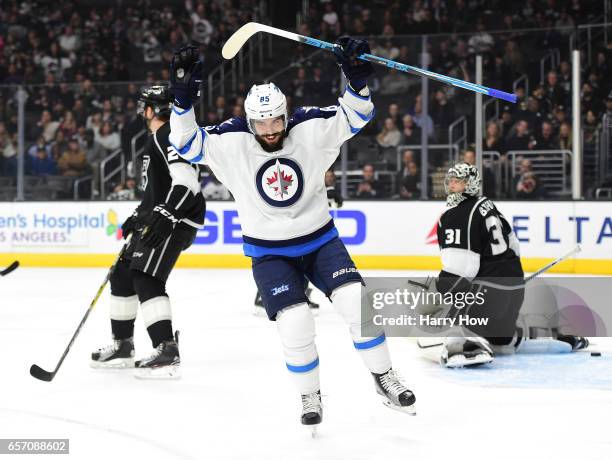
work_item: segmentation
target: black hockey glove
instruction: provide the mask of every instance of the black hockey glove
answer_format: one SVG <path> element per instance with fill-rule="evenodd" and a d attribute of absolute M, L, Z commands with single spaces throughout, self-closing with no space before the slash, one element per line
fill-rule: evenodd
<path fill-rule="evenodd" d="M 170 78 L 171 86 L 174 96 L 174 104 L 183 109 L 188 109 L 198 100 L 199 92 L 202 81 L 203 64 L 200 59 L 198 47 L 190 45 L 182 48 L 174 52 L 171 64 L 171 71 Z"/>
<path fill-rule="evenodd" d="M 341 208 L 343 204 L 343 198 L 336 188 L 332 186 L 328 187 L 327 188 L 327 195 L 328 203 L 330 208 Z"/>
<path fill-rule="evenodd" d="M 373 74 L 374 70 L 373 66 L 370 62 L 357 59 L 359 55 L 371 52 L 368 40 L 354 39 L 348 36 L 342 36 L 335 41 L 336 46 L 333 51 L 336 56 L 337 62 L 350 84 L 353 90 L 357 92 L 361 90 L 367 83 L 367 77 Z"/>
<path fill-rule="evenodd" d="M 125 222 L 121 225 L 123 239 L 126 239 L 129 234 L 141 228 L 141 222 L 138 216 L 138 212 L 136 209 L 131 216 L 127 218 Z"/>
<path fill-rule="evenodd" d="M 162 244 L 171 234 L 179 219 L 174 214 L 174 210 L 168 207 L 164 203 L 156 206 L 146 219 L 145 226 L 142 233 L 142 243 L 148 247 L 155 248 Z"/>

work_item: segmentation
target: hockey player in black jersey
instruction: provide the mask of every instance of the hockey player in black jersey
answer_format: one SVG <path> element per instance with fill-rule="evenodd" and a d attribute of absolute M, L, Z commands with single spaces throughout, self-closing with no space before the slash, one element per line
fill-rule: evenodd
<path fill-rule="evenodd" d="M 140 370 L 136 375 L 143 378 L 176 378 L 180 360 L 177 334 L 173 336 L 171 305 L 165 288 L 167 279 L 181 252 L 189 247 L 195 238 L 197 229 L 204 226 L 205 202 L 199 182 L 199 167 L 182 159 L 170 144 L 168 138 L 170 130 L 169 118 L 172 108 L 172 98 L 168 87 L 164 85 L 155 85 L 142 90 L 138 104 L 138 112 L 145 120 L 151 134 L 146 144 L 142 158 L 142 177 L 141 188 L 144 193 L 143 200 L 122 226 L 123 237 L 132 234 L 126 254 L 119 262 L 110 280 L 111 287 L 110 314 L 113 343 L 92 353 L 92 366 L 98 368 L 114 368 L 135 367 Z M 155 350 L 150 357 L 134 361 L 134 346 L 133 337 L 134 325 L 139 303 L 145 324 Z"/>
<path fill-rule="evenodd" d="M 484 364 L 493 361 L 495 351 L 506 353 L 516 352 L 529 338 L 529 332 L 517 327 L 517 321 L 524 297 L 525 288 L 524 275 L 520 259 L 519 243 L 510 225 L 491 200 L 480 196 L 481 177 L 477 168 L 467 163 L 458 163 L 448 170 L 445 180 L 445 188 L 447 195 L 447 208 L 440 218 L 437 233 L 443 267 L 435 284 L 435 289 L 442 294 L 448 293 L 469 292 L 482 295 L 483 304 L 473 305 L 464 311 L 450 309 L 449 315 L 468 314 L 472 318 L 487 318 L 486 326 L 471 326 L 467 329 L 456 328 L 444 339 L 419 339 L 419 345 L 431 357 L 447 367 L 459 367 Z M 584 348 L 589 344 L 584 338 L 571 336 L 559 336 L 553 338 L 570 345 L 573 350 Z"/>

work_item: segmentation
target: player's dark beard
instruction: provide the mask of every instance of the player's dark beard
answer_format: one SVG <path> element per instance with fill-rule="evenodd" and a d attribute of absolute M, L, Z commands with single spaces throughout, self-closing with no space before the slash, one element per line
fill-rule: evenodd
<path fill-rule="evenodd" d="M 282 132 L 280 137 L 275 144 L 271 145 L 266 142 L 263 138 L 263 136 L 255 135 L 256 139 L 261 146 L 266 152 L 271 153 L 281 150 L 283 147 L 284 138 L 286 137 L 286 133 Z"/>

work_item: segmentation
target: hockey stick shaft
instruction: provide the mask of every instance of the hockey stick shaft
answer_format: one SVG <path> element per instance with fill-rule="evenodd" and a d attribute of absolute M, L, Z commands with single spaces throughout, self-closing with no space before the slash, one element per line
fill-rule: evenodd
<path fill-rule="evenodd" d="M 580 246 L 578 245 L 566 254 L 551 262 L 526 278 L 525 279 L 526 283 L 543 273 L 547 271 L 554 266 L 572 256 L 580 252 L 581 250 Z"/>
<path fill-rule="evenodd" d="M 413 66 L 401 63 L 367 53 L 364 53 L 357 57 L 362 60 L 385 66 L 392 69 L 432 79 L 447 84 L 514 103 L 517 101 L 517 96 L 513 94 L 440 74 Z M 330 51 L 333 51 L 337 45 L 310 37 L 305 36 L 262 24 L 251 22 L 244 25 L 229 38 L 222 50 L 222 54 L 225 59 L 229 59 L 233 58 L 248 39 L 257 32 L 264 32 L 279 36 L 301 43 Z"/>
<path fill-rule="evenodd" d="M 46 371 L 35 364 L 30 367 L 30 374 L 37 379 L 45 381 L 51 381 L 58 371 L 70 350 L 85 323 L 109 281 L 119 261 L 124 254 L 130 242 L 132 234 L 129 234 L 125 243 L 108 271 L 103 282 L 99 287 L 97 292 L 76 329 L 70 341 L 64 351 L 53 372 Z"/>
<path fill-rule="evenodd" d="M 2 270 L 0 270 L 0 276 L 6 276 L 20 266 L 18 261 L 14 261 L 6 268 Z"/>

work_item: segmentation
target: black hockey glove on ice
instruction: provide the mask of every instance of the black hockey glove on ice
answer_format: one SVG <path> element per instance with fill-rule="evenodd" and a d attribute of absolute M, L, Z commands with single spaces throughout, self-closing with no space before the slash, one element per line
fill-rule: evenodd
<path fill-rule="evenodd" d="M 125 222 L 121 225 L 123 239 L 126 239 L 129 234 L 137 230 L 141 227 L 141 223 L 138 217 L 138 212 L 136 209 L 131 216 L 127 218 Z"/>
<path fill-rule="evenodd" d="M 336 46 L 333 51 L 336 56 L 337 62 L 350 84 L 353 90 L 358 91 L 362 89 L 367 83 L 367 77 L 373 74 L 374 70 L 373 66 L 370 62 L 357 59 L 358 56 L 364 53 L 371 53 L 370 47 L 367 40 L 355 39 L 348 36 L 342 36 L 335 41 Z"/>
<path fill-rule="evenodd" d="M 174 52 L 171 64 L 171 73 L 170 75 L 171 89 L 174 95 L 174 105 L 184 109 L 190 108 L 198 99 L 200 87 L 203 80 L 203 64 L 200 59 L 198 47 L 190 45 L 182 48 Z"/>
<path fill-rule="evenodd" d="M 149 215 L 146 220 L 144 229 L 142 233 L 142 243 L 148 247 L 155 248 L 162 244 L 171 234 L 179 219 L 175 217 L 174 210 L 168 207 L 164 204 L 161 204 L 154 207 L 153 211 Z"/>

